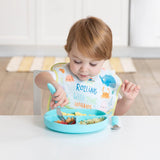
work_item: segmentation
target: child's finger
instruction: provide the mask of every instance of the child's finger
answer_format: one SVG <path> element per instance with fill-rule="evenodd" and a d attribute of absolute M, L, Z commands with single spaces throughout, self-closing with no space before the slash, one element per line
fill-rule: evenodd
<path fill-rule="evenodd" d="M 125 85 L 129 83 L 129 81 L 128 80 L 124 80 L 124 83 Z"/>
<path fill-rule="evenodd" d="M 55 97 L 59 96 L 59 93 L 57 91 L 51 96 Z"/>
<path fill-rule="evenodd" d="M 136 87 L 137 90 L 140 90 L 140 86 L 138 84 Z"/>
<path fill-rule="evenodd" d="M 140 86 L 136 86 L 135 89 L 136 92 L 139 92 L 140 88 Z"/>
<path fill-rule="evenodd" d="M 122 85 L 123 91 L 125 91 L 127 86 L 129 82 L 128 80 L 124 80 L 123 84 Z"/>
<path fill-rule="evenodd" d="M 130 82 L 126 84 L 128 85 L 125 86 L 125 92 L 129 92 L 130 89 L 133 84 L 133 83 Z"/>
<path fill-rule="evenodd" d="M 134 84 L 132 84 L 129 89 L 128 92 L 130 92 L 135 91 L 136 85 Z"/>
<path fill-rule="evenodd" d="M 62 104 L 61 103 L 61 107 L 62 107 L 68 104 L 68 102 L 69 102 L 67 98 L 66 98 Z"/>
<path fill-rule="evenodd" d="M 61 101 L 59 100 L 63 99 L 63 97 L 66 97 L 65 93 L 64 92 L 59 95 L 60 96 L 55 97 L 55 101 Z"/>
<path fill-rule="evenodd" d="M 54 104 L 54 107 L 61 106 L 62 102 L 63 104 L 64 98 L 62 98 L 62 99 L 58 101 L 58 102 Z"/>
<path fill-rule="evenodd" d="M 62 94 L 63 92 L 64 94 L 64 90 L 62 89 L 57 89 L 57 91 L 52 95 L 56 97 Z"/>
<path fill-rule="evenodd" d="M 56 97 L 52 95 L 52 99 L 51 100 L 55 102 L 56 100 L 55 101 Z"/>
<path fill-rule="evenodd" d="M 50 103 L 51 110 L 52 109 L 56 108 L 54 106 L 55 103 L 52 101 Z"/>
<path fill-rule="evenodd" d="M 125 86 L 124 82 L 121 86 L 121 90 L 124 91 L 125 87 Z"/>
<path fill-rule="evenodd" d="M 64 91 L 61 91 L 61 92 L 57 90 L 52 96 L 54 100 L 58 100 L 56 98 L 62 95 L 63 95 Z"/>
<path fill-rule="evenodd" d="M 52 100 L 50 103 L 51 108 L 52 107 L 54 106 L 54 102 Z"/>

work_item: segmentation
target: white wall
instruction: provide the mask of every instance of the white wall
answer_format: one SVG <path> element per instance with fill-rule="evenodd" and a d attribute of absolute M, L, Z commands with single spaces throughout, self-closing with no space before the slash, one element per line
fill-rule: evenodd
<path fill-rule="evenodd" d="M 69 0 L 69 1 L 59 0 L 0 0 L 0 56 L 53 56 L 65 56 L 66 54 L 62 45 L 65 41 L 64 37 L 66 37 L 69 28 L 74 21 L 80 18 L 85 17 L 88 15 L 93 15 L 104 19 L 112 27 L 113 33 L 113 39 L 115 46 L 113 50 L 113 56 L 120 56 L 143 57 L 160 57 L 160 0 L 130 0 L 131 5 L 130 34 L 128 34 L 128 25 L 129 19 L 128 4 L 129 0 L 118 0 L 114 1 L 106 0 Z M 64 16 L 69 17 L 65 19 L 67 22 L 64 26 L 61 20 L 64 19 Z M 128 36 L 130 36 L 130 45 L 128 49 Z M 59 31 L 64 28 L 63 32 Z M 150 46 L 150 50 L 146 48 Z M 51 18 L 53 14 L 53 19 Z"/>
<path fill-rule="evenodd" d="M 131 12 L 130 35 L 130 45 L 136 47 L 160 47 L 160 0 L 131 0 Z"/>

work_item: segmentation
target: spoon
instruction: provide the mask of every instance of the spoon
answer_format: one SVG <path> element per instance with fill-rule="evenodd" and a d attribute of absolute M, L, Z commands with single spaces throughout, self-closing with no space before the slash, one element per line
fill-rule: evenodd
<path fill-rule="evenodd" d="M 56 110 L 57 114 L 59 119 L 63 121 L 64 122 L 66 122 L 65 118 L 64 118 L 59 105 L 58 107 L 57 105 Z M 47 86 L 52 95 L 56 92 L 56 90 L 54 86 L 50 83 L 48 83 Z M 54 102 L 57 103 L 57 101 Z"/>
<path fill-rule="evenodd" d="M 112 116 L 111 119 L 112 128 L 110 129 L 115 130 L 116 130 L 120 129 L 119 124 L 118 126 L 119 120 L 118 116 Z"/>

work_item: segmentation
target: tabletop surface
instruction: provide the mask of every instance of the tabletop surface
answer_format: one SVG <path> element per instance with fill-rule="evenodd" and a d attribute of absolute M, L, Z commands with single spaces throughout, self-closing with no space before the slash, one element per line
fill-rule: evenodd
<path fill-rule="evenodd" d="M 54 160 L 91 160 L 115 160 L 119 159 L 128 160 L 132 160 L 142 159 L 140 160 L 160 159 L 160 155 L 159 151 L 160 147 L 160 116 L 123 116 L 119 117 L 120 121 L 120 130 L 115 131 L 111 130 L 110 124 L 103 130 L 98 132 L 86 134 L 65 134 L 52 131 L 46 128 L 42 116 L 0 116 L 0 159 L 3 160 L 32 160 L 30 159 L 37 160 Z"/>

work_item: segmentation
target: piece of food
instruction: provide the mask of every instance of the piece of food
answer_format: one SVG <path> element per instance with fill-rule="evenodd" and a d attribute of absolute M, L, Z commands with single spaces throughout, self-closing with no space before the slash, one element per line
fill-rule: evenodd
<path fill-rule="evenodd" d="M 75 116 L 86 116 L 86 114 L 83 114 L 79 112 L 75 112 Z"/>
<path fill-rule="evenodd" d="M 102 121 L 106 118 L 102 117 L 100 118 L 96 118 L 85 120 L 80 121 L 79 124 L 86 125 L 97 123 Z"/>
<path fill-rule="evenodd" d="M 75 116 L 75 114 L 62 112 L 62 115 L 65 116 Z"/>
<path fill-rule="evenodd" d="M 57 123 L 64 124 L 68 124 L 66 122 L 59 120 L 55 121 Z"/>
<path fill-rule="evenodd" d="M 56 123 L 65 124 L 75 124 L 76 122 L 75 118 L 73 117 L 68 117 L 66 120 L 66 122 L 59 120 L 55 121 Z"/>

